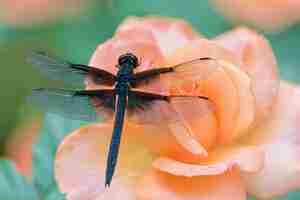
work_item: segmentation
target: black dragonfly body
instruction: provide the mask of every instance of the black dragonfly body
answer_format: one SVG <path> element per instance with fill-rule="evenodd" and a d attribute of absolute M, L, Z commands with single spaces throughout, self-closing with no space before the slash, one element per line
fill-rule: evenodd
<path fill-rule="evenodd" d="M 137 123 L 167 123 L 173 120 L 180 120 L 177 116 L 176 111 L 170 105 L 172 101 L 188 103 L 190 100 L 199 99 L 207 101 L 206 97 L 191 95 L 186 95 L 172 96 L 167 93 L 163 94 L 159 93 L 144 91 L 136 89 L 140 86 L 152 81 L 158 77 L 165 78 L 167 84 L 172 85 L 178 85 L 187 80 L 193 80 L 197 81 L 206 79 L 211 72 L 215 70 L 218 63 L 215 59 L 204 57 L 169 67 L 156 68 L 136 73 L 134 73 L 135 68 L 139 66 L 139 62 L 137 58 L 134 54 L 128 53 L 121 55 L 118 60 L 118 71 L 116 75 L 102 69 L 80 64 L 74 64 L 48 55 L 44 53 L 34 53 L 29 60 L 32 64 L 36 66 L 43 72 L 49 75 L 50 78 L 66 80 L 73 84 L 84 83 L 85 78 L 90 77 L 96 84 L 112 87 L 108 89 L 86 90 L 44 89 L 44 88 L 33 90 L 33 94 L 28 98 L 32 102 L 38 104 L 43 108 L 50 112 L 59 113 L 68 117 L 77 119 L 94 120 L 99 115 L 103 120 L 110 118 L 115 114 L 114 127 L 107 160 L 105 186 L 109 186 L 111 182 L 115 169 L 117 161 L 122 131 L 125 115 L 131 120 Z"/>

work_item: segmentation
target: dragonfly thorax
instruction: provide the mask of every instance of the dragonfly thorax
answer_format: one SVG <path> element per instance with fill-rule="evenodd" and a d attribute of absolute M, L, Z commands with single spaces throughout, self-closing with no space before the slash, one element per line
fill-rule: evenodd
<path fill-rule="evenodd" d="M 132 79 L 133 72 L 130 72 L 126 73 L 118 73 L 117 76 L 117 82 L 120 83 L 126 83 L 126 84 L 130 82 Z"/>
<path fill-rule="evenodd" d="M 118 66 L 117 66 L 119 69 L 117 75 L 117 82 L 121 83 L 126 83 L 128 84 L 132 78 L 133 72 L 135 67 L 136 68 L 138 65 L 138 61 L 137 57 L 134 54 L 128 53 L 121 55 L 118 60 Z"/>

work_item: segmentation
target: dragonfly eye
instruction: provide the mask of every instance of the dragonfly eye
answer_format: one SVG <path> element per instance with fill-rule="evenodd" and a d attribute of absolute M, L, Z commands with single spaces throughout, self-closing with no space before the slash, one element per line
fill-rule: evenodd
<path fill-rule="evenodd" d="M 130 53 L 126 53 L 126 54 L 121 55 L 118 60 L 119 67 L 120 66 L 121 66 L 125 64 L 133 66 L 135 68 L 137 67 L 139 63 L 138 60 L 138 59 L 134 54 Z"/>

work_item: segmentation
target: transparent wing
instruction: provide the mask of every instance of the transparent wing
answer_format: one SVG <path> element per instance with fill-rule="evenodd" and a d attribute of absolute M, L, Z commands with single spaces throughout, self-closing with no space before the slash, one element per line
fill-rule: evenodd
<path fill-rule="evenodd" d="M 133 90 L 129 92 L 128 103 L 128 112 L 127 110 L 128 119 L 133 122 L 139 124 L 157 124 L 172 123 L 178 121 L 182 121 L 181 109 L 177 109 L 185 107 L 189 112 L 189 116 L 198 116 L 204 114 L 197 107 L 193 108 L 196 102 L 208 102 L 208 99 L 206 97 L 186 96 L 167 96 L 155 94 L 137 90 Z"/>
<path fill-rule="evenodd" d="M 89 121 L 95 121 L 98 117 L 104 120 L 108 120 L 113 117 L 114 109 L 114 90 L 99 90 L 91 91 L 87 90 L 79 91 L 59 89 L 35 89 L 30 97 L 28 97 L 28 101 L 37 105 L 42 109 L 47 112 L 56 113 L 68 118 Z"/>
<path fill-rule="evenodd" d="M 50 78 L 56 80 L 62 80 L 70 84 L 77 86 L 84 86 L 84 81 L 87 75 L 91 76 L 94 81 L 99 84 L 109 85 L 113 85 L 115 81 L 115 76 L 109 72 L 96 68 L 84 65 L 78 64 L 73 64 L 57 57 L 50 56 L 43 52 L 33 52 L 28 58 L 28 62 L 37 67 L 42 73 L 46 75 Z"/>
<path fill-rule="evenodd" d="M 199 83 L 204 80 L 208 79 L 212 73 L 216 71 L 221 65 L 217 59 L 206 57 L 202 57 L 204 58 L 200 58 L 182 63 L 174 66 L 168 67 L 158 68 L 145 71 L 135 74 L 132 83 L 133 87 L 144 88 L 148 88 L 144 86 L 151 84 L 153 80 L 158 78 L 161 83 L 168 87 L 175 87 L 187 82 L 188 81 L 196 81 Z"/>

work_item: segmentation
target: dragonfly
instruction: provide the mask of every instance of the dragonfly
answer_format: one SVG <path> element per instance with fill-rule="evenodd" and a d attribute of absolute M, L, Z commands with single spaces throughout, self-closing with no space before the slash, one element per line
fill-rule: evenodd
<path fill-rule="evenodd" d="M 105 177 L 105 187 L 110 186 L 116 167 L 124 122 L 125 118 L 139 124 L 161 124 L 181 120 L 176 110 L 172 107 L 172 103 L 188 103 L 196 99 L 198 100 L 209 101 L 208 97 L 193 95 L 171 95 L 167 92 L 149 91 L 141 89 L 159 79 L 164 81 L 165 84 L 170 86 L 177 86 L 187 81 L 199 81 L 207 79 L 210 73 L 214 71 L 217 67 L 216 59 L 208 57 L 202 57 L 172 66 L 152 68 L 138 72 L 134 72 L 140 65 L 138 57 L 132 53 L 125 53 L 119 56 L 116 62 L 117 72 L 118 73 L 114 74 L 102 68 L 80 64 L 76 64 L 48 54 L 43 52 L 34 52 L 28 59 L 29 62 L 51 78 L 65 81 L 74 85 L 84 85 L 87 77 L 99 86 L 106 86 L 102 89 L 92 89 L 72 90 L 66 89 L 44 88 L 34 89 L 29 97 L 30 103 L 36 104 L 48 112 L 57 113 L 72 119 L 91 120 L 96 120 L 99 115 L 103 121 L 108 121 L 114 118 L 112 135 L 107 158 Z"/>

